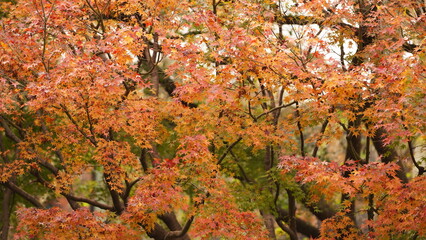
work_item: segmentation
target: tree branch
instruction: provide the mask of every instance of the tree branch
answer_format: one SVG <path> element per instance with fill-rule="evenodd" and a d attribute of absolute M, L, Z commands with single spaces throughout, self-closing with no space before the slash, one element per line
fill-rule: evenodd
<path fill-rule="evenodd" d="M 53 186 L 40 175 L 39 172 L 35 171 L 31 171 L 31 174 L 36 177 L 39 183 L 40 183 L 47 188 L 54 191 L 55 189 L 55 187 Z M 71 199 L 62 193 L 60 194 L 64 196 L 73 210 L 75 210 L 81 207 L 77 202 Z"/>
<path fill-rule="evenodd" d="M 143 171 L 146 172 L 148 171 L 148 166 L 146 160 L 146 150 L 144 147 L 142 150 L 141 148 L 141 153 L 139 159 L 140 162 L 142 167 Z"/>
<path fill-rule="evenodd" d="M 44 208 L 43 204 L 32 195 L 20 188 L 12 182 L 9 181 L 7 182 L 2 183 L 2 184 L 10 189 L 31 203 L 38 208 Z"/>
<path fill-rule="evenodd" d="M 302 157 L 305 157 L 304 142 L 304 138 L 303 129 L 301 125 L 300 118 L 300 113 L 299 106 L 298 102 L 294 102 L 296 103 L 296 117 L 298 118 L 297 121 L 297 126 L 299 131 L 300 141 L 300 149 Z"/>
<path fill-rule="evenodd" d="M 0 116 L 1 121 L 2 125 L 5 130 L 6 134 L 6 136 L 17 143 L 24 141 L 15 135 L 6 122 L 4 118 Z M 58 170 L 57 168 L 48 162 L 49 161 L 44 160 L 38 156 L 36 158 L 41 165 L 46 168 L 50 170 L 52 173 L 57 174 Z M 32 149 L 29 149 L 29 151 L 34 152 Z"/>
<path fill-rule="evenodd" d="M 405 42 L 403 45 L 403 50 L 410 53 L 414 53 L 415 51 L 419 46 L 417 45 Z"/>
<path fill-rule="evenodd" d="M 141 224 L 140 224 L 143 229 L 147 230 L 147 235 L 151 238 L 155 239 L 156 240 L 164 240 L 167 235 L 167 231 L 160 225 L 161 224 L 155 223 L 153 229 L 147 229 L 147 227 Z"/>
<path fill-rule="evenodd" d="M 253 183 L 253 180 L 249 179 L 245 171 L 241 165 L 239 164 L 238 159 L 235 154 L 234 154 L 232 150 L 230 150 L 230 153 L 238 167 L 242 175 L 242 177 L 246 182 L 250 184 Z"/>
<path fill-rule="evenodd" d="M 290 190 L 286 189 L 288 197 L 288 203 L 289 213 L 288 217 L 289 221 L 289 226 L 293 234 L 290 234 L 291 238 L 291 240 L 296 240 L 298 239 L 297 235 L 297 231 L 296 212 L 296 200 L 293 194 Z"/>
<path fill-rule="evenodd" d="M 328 116 L 321 126 L 320 135 L 317 140 L 315 144 L 315 147 L 312 154 L 313 157 L 316 157 L 320 146 L 319 147 L 319 142 L 320 142 L 329 122 L 329 116 Z"/>
<path fill-rule="evenodd" d="M 256 117 L 255 116 L 255 120 L 257 120 L 266 115 L 280 109 L 288 107 L 294 104 L 296 104 L 296 101 L 295 101 L 293 102 L 292 102 L 288 104 L 281 105 L 273 108 L 268 111 L 263 113 Z"/>
<path fill-rule="evenodd" d="M 295 240 L 293 239 L 297 239 L 297 237 L 296 233 L 285 225 L 283 224 L 282 219 L 276 218 L 276 221 L 279 227 L 288 234 L 289 234 L 290 238 L 290 239 Z"/>
<path fill-rule="evenodd" d="M 411 159 L 413 163 L 418 170 L 419 172 L 418 171 L 418 176 L 424 175 L 422 174 L 425 172 L 425 168 L 419 165 L 416 160 L 415 157 L 413 149 L 412 141 L 410 140 L 408 140 L 408 146 Z"/>
<path fill-rule="evenodd" d="M 92 118 L 90 116 L 89 110 L 89 106 L 88 101 L 87 101 L 84 106 L 85 110 L 89 125 L 89 130 L 93 138 L 95 137 L 94 129 L 93 127 Z"/>
<path fill-rule="evenodd" d="M 306 236 L 314 238 L 318 238 L 320 235 L 320 231 L 315 227 L 311 225 L 305 221 L 299 218 L 295 218 L 296 221 L 297 231 L 298 232 Z M 277 224 L 279 224 L 278 221 L 279 220 L 283 221 L 285 219 L 289 217 L 289 212 L 283 209 L 278 209 L 278 212 L 279 216 L 277 219 Z M 278 226 L 282 227 L 281 226 L 281 225 Z"/>
<path fill-rule="evenodd" d="M 109 190 L 112 200 L 114 207 L 114 211 L 119 215 L 123 212 L 124 208 L 120 200 L 120 196 L 118 192 L 112 188 L 109 178 L 109 174 L 108 174 L 104 172 L 104 178 L 106 182 L 108 190 Z"/>
<path fill-rule="evenodd" d="M 126 188 L 125 192 L 121 195 L 125 206 L 127 206 L 128 198 L 130 194 L 131 190 L 135 184 L 139 181 L 140 181 L 140 178 L 138 178 L 133 181 L 129 183 L 130 182 L 126 181 Z"/>
<path fill-rule="evenodd" d="M 0 239 L 5 240 L 9 239 L 8 238 L 9 231 L 10 225 L 10 218 L 11 212 L 13 205 L 13 191 L 9 188 L 5 188 L 5 190 L 3 194 L 2 208 L 1 221 L 3 223 L 0 232 Z"/>
<path fill-rule="evenodd" d="M 228 147 L 224 153 L 219 159 L 216 164 L 218 165 L 222 164 L 221 163 L 227 155 L 235 145 L 239 143 L 242 139 L 242 137 L 239 137 L 237 140 L 230 145 Z"/>
<path fill-rule="evenodd" d="M 1 116 L 0 117 L 1 123 L 5 131 L 7 137 L 14 141 L 14 142 L 19 143 L 23 141 L 17 136 L 16 136 L 10 128 L 5 119 Z"/>
<path fill-rule="evenodd" d="M 407 137 L 408 143 L 408 147 L 411 159 L 414 165 L 418 170 L 418 176 L 422 176 L 425 171 L 424 167 L 420 166 L 417 162 L 415 158 L 414 152 L 413 150 L 414 148 L 410 137 L 409 136 Z M 406 124 L 403 124 L 404 129 L 407 131 L 409 131 L 409 130 Z M 401 115 L 401 120 L 404 121 L 405 121 L 405 119 L 403 115 Z"/>
<path fill-rule="evenodd" d="M 99 208 L 102 209 L 112 211 L 114 210 L 114 207 L 99 202 L 91 199 L 80 197 L 79 197 L 64 193 L 61 193 L 61 195 L 74 201 L 87 203 L 94 206 Z"/>
<path fill-rule="evenodd" d="M 188 231 L 194 219 L 194 216 L 191 216 L 187 221 L 182 230 L 178 231 L 172 231 L 168 232 L 165 238 L 163 239 L 170 239 L 183 237 Z"/>
<path fill-rule="evenodd" d="M 383 127 L 379 127 L 376 131 L 374 135 L 371 139 L 376 150 L 379 156 L 381 156 L 381 161 L 385 163 L 389 163 L 397 160 L 397 152 L 391 146 L 384 143 L 384 139 L 387 133 L 387 132 Z M 401 179 L 402 182 L 407 183 L 408 181 L 403 168 L 403 165 L 398 160 L 397 164 L 401 167 L 400 168 L 397 172 L 397 177 Z"/>
<path fill-rule="evenodd" d="M 74 125 L 81 134 L 87 139 L 95 146 L 97 146 L 97 143 L 94 137 L 95 136 L 89 136 L 84 132 L 82 128 L 80 128 L 74 118 L 73 118 L 68 110 L 65 105 L 61 104 L 60 105 L 61 107 L 69 119 Z"/>
<path fill-rule="evenodd" d="M 313 17 L 303 16 L 304 17 L 300 16 L 282 15 L 280 15 L 275 17 L 275 22 L 282 25 L 288 25 L 292 24 L 299 25 L 306 25 L 313 24 L 322 25 L 324 21 L 322 21 Z"/>

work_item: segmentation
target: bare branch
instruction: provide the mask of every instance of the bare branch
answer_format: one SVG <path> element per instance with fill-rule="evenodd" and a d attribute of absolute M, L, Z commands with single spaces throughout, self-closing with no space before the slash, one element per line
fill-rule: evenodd
<path fill-rule="evenodd" d="M 411 159 L 414 165 L 418 170 L 419 172 L 418 171 L 418 176 L 424 175 L 422 174 L 425 172 L 425 168 L 419 165 L 416 160 L 415 157 L 413 149 L 412 141 L 410 140 L 408 140 L 408 146 Z"/>
<path fill-rule="evenodd" d="M 278 218 L 277 217 L 276 221 L 279 227 L 288 234 L 290 235 L 290 239 L 297 239 L 297 236 L 295 232 L 290 229 L 290 228 L 283 224 L 282 220 Z"/>
<path fill-rule="evenodd" d="M 262 117 L 277 110 L 288 107 L 292 105 L 296 104 L 296 101 L 292 102 L 287 104 L 281 105 L 271 109 L 268 111 L 263 113 L 256 117 L 254 118 L 257 120 Z"/>
<path fill-rule="evenodd" d="M 165 238 L 163 239 L 170 239 L 183 237 L 188 231 L 194 219 L 194 216 L 191 216 L 187 221 L 182 230 L 178 231 L 172 231 L 168 232 Z"/>
<path fill-rule="evenodd" d="M 254 182 L 253 180 L 249 179 L 245 171 L 241 165 L 239 164 L 238 159 L 235 154 L 234 154 L 232 150 L 230 150 L 230 153 L 233 158 L 234 158 L 235 162 L 237 165 L 241 173 L 243 178 L 246 182 L 250 184 Z"/>
<path fill-rule="evenodd" d="M 6 136 L 8 137 L 15 142 L 18 143 L 22 142 L 22 140 L 17 136 L 16 136 L 10 128 L 5 119 L 1 116 L 0 117 L 1 123 L 3 127 L 5 130 Z"/>
<path fill-rule="evenodd" d="M 20 188 L 12 182 L 8 181 L 9 182 L 2 183 L 2 184 L 10 189 L 31 203 L 38 208 L 44 208 L 43 204 L 32 195 Z"/>
<path fill-rule="evenodd" d="M 304 142 L 304 138 L 303 129 L 301 125 L 300 119 L 300 115 L 299 106 L 298 102 L 294 102 L 296 103 L 296 115 L 298 119 L 297 120 L 297 126 L 299 131 L 300 139 L 300 146 L 301 154 L 304 158 L 305 157 Z"/>
<path fill-rule="evenodd" d="M 121 199 L 122 198 L 125 205 L 126 206 L 127 206 L 128 198 L 130 194 L 131 190 L 136 183 L 140 181 L 141 178 L 138 178 L 136 179 L 129 183 L 130 182 L 126 181 L 126 187 L 125 192 L 121 195 Z"/>
<path fill-rule="evenodd" d="M 112 211 L 114 210 L 114 207 L 99 202 L 91 199 L 80 197 L 79 197 L 64 193 L 61 193 L 61 195 L 74 201 L 87 203 L 93 206 L 97 207 L 101 209 Z"/>
<path fill-rule="evenodd" d="M 306 236 L 314 238 L 318 238 L 320 235 L 320 231 L 315 227 L 311 225 L 305 221 L 299 218 L 296 218 L 297 226 L 297 232 L 299 232 Z M 289 215 L 288 211 L 285 210 L 280 208 L 280 209 L 277 210 L 279 215 L 280 216 L 276 219 L 277 223 L 277 225 L 279 221 L 283 221 L 286 219 L 288 219 Z M 282 228 L 283 226 L 288 228 L 287 226 L 283 224 L 284 225 L 278 225 Z"/>
<path fill-rule="evenodd" d="M 228 147 L 226 150 L 219 159 L 216 164 L 218 165 L 221 164 L 221 163 L 227 155 L 235 145 L 239 143 L 242 139 L 242 137 L 239 137 L 237 140 L 230 145 Z"/>
<path fill-rule="evenodd" d="M 293 233 L 292 235 L 291 233 L 291 240 L 296 240 L 298 239 L 297 235 L 297 231 L 296 212 L 296 200 L 291 190 L 286 189 L 288 197 L 288 201 L 289 207 L 288 205 L 289 211 L 289 226 Z"/>
<path fill-rule="evenodd" d="M 319 149 L 319 142 L 320 142 L 325 131 L 329 122 L 329 117 L 327 117 L 325 121 L 323 123 L 321 127 L 320 134 L 320 135 L 317 140 L 315 144 L 315 147 L 313 151 L 312 156 L 315 157 L 317 156 L 317 153 Z"/>
<path fill-rule="evenodd" d="M 109 174 L 108 174 L 104 172 L 104 178 L 111 196 L 114 207 L 114 211 L 119 215 L 123 212 L 124 208 L 120 200 L 120 196 L 118 192 L 115 190 L 113 188 L 111 184 Z"/>

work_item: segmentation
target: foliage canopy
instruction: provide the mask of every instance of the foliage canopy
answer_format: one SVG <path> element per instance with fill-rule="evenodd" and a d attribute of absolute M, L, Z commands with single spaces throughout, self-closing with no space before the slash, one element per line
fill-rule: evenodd
<path fill-rule="evenodd" d="M 0 40 L 0 164 L 2 240 L 13 234 L 18 239 L 141 239 L 144 235 L 156 239 L 275 239 L 283 234 L 293 240 L 303 236 L 325 239 L 426 239 L 426 182 L 422 152 L 425 143 L 426 7 L 423 0 L 393 1 L 369 0 L 268 1 L 248 0 L 229 1 L 121 0 L 21 0 L 14 4 L 1 1 Z"/>

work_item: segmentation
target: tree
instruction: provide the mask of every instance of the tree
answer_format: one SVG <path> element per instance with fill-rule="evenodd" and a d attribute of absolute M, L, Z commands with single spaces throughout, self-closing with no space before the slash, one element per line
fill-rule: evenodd
<path fill-rule="evenodd" d="M 18 238 L 63 239 L 139 239 L 144 236 L 156 239 L 276 239 L 281 230 L 292 240 L 305 236 L 326 239 L 382 238 L 387 239 L 426 238 L 426 195 L 423 157 L 425 124 L 425 6 L 423 1 L 256 1 L 218 1 L 52 0 L 21 0 L 7 9 L 8 16 L 1 19 L 0 46 L 0 123 L 2 206 L 2 240 L 13 234 Z M 68 207 L 53 207 L 62 199 Z"/>

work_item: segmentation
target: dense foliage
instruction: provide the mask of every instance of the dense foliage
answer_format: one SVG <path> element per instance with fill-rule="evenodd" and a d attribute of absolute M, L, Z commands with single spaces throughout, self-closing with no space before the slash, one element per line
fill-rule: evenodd
<path fill-rule="evenodd" d="M 14 237 L 18 239 L 140 239 L 146 236 L 156 239 L 275 239 L 282 236 L 295 240 L 303 236 L 326 239 L 426 239 L 426 179 L 424 175 L 426 66 L 426 5 L 422 0 L 390 1 L 374 0 L 286 1 L 264 0 L 208 1 L 144 0 L 21 0 L 14 3 L 1 1 L 0 39 L 0 170 L 2 239 Z"/>

